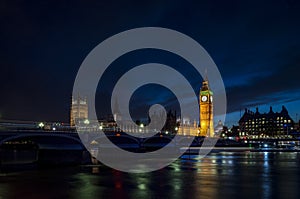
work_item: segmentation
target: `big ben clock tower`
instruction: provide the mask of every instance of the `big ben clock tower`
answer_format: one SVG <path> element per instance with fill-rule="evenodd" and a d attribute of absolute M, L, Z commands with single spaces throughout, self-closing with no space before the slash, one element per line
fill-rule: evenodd
<path fill-rule="evenodd" d="M 202 87 L 200 91 L 199 101 L 200 107 L 200 136 L 204 136 L 213 137 L 214 135 L 213 113 L 213 93 L 209 88 L 208 80 L 207 79 L 203 81 Z"/>

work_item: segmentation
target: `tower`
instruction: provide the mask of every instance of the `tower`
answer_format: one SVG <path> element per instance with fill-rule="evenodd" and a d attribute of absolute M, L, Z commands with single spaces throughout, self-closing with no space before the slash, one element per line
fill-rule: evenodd
<path fill-rule="evenodd" d="M 122 119 L 121 114 L 119 109 L 119 105 L 117 99 L 115 99 L 113 110 L 112 114 L 113 112 L 113 117 L 115 122 L 123 120 Z"/>
<path fill-rule="evenodd" d="M 70 113 L 70 124 L 71 126 L 75 126 L 75 121 L 81 120 L 82 121 L 86 121 L 84 120 L 88 119 L 88 107 L 87 100 L 86 98 L 82 98 L 79 96 L 76 97 L 72 96 L 71 108 Z"/>
<path fill-rule="evenodd" d="M 209 84 L 207 79 L 203 81 L 202 86 L 200 92 L 199 100 L 200 108 L 200 135 L 203 136 L 213 137 L 214 135 L 213 113 L 213 93 L 209 88 Z"/>

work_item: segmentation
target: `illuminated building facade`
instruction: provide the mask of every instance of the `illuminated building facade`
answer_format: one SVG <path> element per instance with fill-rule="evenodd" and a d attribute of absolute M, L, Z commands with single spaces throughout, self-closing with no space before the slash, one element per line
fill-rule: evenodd
<path fill-rule="evenodd" d="M 198 125 L 196 121 L 192 122 L 191 122 L 189 118 L 185 117 L 180 120 L 180 126 L 177 133 L 178 135 L 193 136 L 198 136 L 200 131 L 199 130 L 199 129 Z"/>
<path fill-rule="evenodd" d="M 214 131 L 213 112 L 213 92 L 209 89 L 209 85 L 208 80 L 204 80 L 200 91 L 199 100 L 200 111 L 199 115 L 200 123 L 200 128 L 196 121 L 192 122 L 187 118 L 182 118 L 180 122 L 180 126 L 178 132 L 179 135 L 201 136 L 210 137 L 214 137 L 215 135 Z"/>
<path fill-rule="evenodd" d="M 224 130 L 224 126 L 221 120 L 220 119 L 214 129 L 215 133 L 215 136 L 220 136 L 223 130 Z"/>
<path fill-rule="evenodd" d="M 88 119 L 88 106 L 87 99 L 79 96 L 76 97 L 72 96 L 71 108 L 70 113 L 70 124 L 71 126 L 75 126 L 75 122 L 78 121 L 84 121 Z"/>
<path fill-rule="evenodd" d="M 289 115 L 287 110 L 283 105 L 282 108 L 281 112 L 273 112 L 273 110 L 271 106 L 270 108 L 270 112 L 261 114 L 258 110 L 258 108 L 256 108 L 256 112 L 253 112 L 247 109 L 245 109 L 245 111 L 243 115 L 239 121 L 240 133 L 241 136 L 256 137 L 254 138 L 265 137 L 276 137 L 285 136 L 287 135 L 293 130 L 294 122 Z"/>
<path fill-rule="evenodd" d="M 200 91 L 199 101 L 200 107 L 200 136 L 203 136 L 214 137 L 214 131 L 213 112 L 213 93 L 209 88 L 209 83 L 207 79 L 203 81 L 202 87 Z"/>

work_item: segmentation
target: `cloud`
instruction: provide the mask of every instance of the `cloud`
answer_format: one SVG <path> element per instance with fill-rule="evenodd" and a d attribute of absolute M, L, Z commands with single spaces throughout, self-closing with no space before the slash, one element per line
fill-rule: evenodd
<path fill-rule="evenodd" d="M 5 110 L 4 116 L 17 119 L 68 120 L 70 97 L 76 73 L 85 56 L 99 43 L 109 36 L 128 29 L 145 26 L 161 26 L 177 30 L 192 37 L 205 48 L 215 61 L 223 77 L 227 91 L 229 113 L 237 111 L 241 108 L 262 104 L 287 103 L 298 100 L 300 78 L 298 74 L 300 51 L 300 38 L 299 13 L 300 3 L 296 1 L 251 1 L 241 2 L 234 0 L 228 2 L 216 0 L 210 1 L 187 3 L 183 1 L 155 2 L 130 4 L 126 2 L 116 4 L 111 2 L 93 1 L 86 3 L 82 1 L 73 2 L 71 6 L 60 1 L 45 1 L 37 3 L 24 2 L 14 3 L 13 1 L 5 0 L 0 3 L 1 30 L 0 35 L 1 46 L 0 51 L 0 88 L 2 93 L 0 101 L 0 111 Z M 201 86 L 201 76 L 188 68 L 191 67 L 179 58 L 167 54 L 151 53 L 148 57 L 141 53 L 136 53 L 139 58 L 130 56 L 125 62 L 132 65 L 153 62 L 162 63 L 172 66 L 188 78 L 197 95 Z M 111 70 L 111 74 L 104 80 L 109 82 L 104 87 L 104 91 L 97 96 L 99 101 L 110 96 L 109 91 L 113 88 L 112 83 L 130 67 L 122 65 L 121 61 L 117 68 Z M 167 105 L 171 107 L 175 100 L 169 93 L 161 93 L 153 96 L 154 91 L 150 91 L 142 98 L 150 103 L 165 99 Z"/>
<path fill-rule="evenodd" d="M 299 100 L 300 95 L 299 91 L 300 80 L 298 77 L 298 68 L 300 65 L 300 58 L 292 56 L 280 57 L 286 61 L 283 65 L 279 60 L 280 65 L 274 66 L 274 70 L 272 72 L 269 76 L 257 76 L 250 79 L 246 85 L 228 87 L 227 90 L 229 109 L 230 112 L 233 112 L 242 108 L 250 106 L 254 106 L 264 104 L 282 103 Z M 296 53 L 292 48 L 291 51 L 286 52 L 286 55 L 292 55 Z M 300 50 L 296 51 L 298 52 L 300 56 Z"/>

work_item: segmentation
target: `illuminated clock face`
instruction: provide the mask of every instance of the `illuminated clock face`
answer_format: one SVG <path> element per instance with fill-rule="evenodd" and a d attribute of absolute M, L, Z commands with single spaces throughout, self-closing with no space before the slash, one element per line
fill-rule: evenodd
<path fill-rule="evenodd" d="M 210 101 L 213 102 L 213 98 L 214 97 L 210 96 Z"/>
<path fill-rule="evenodd" d="M 201 100 L 204 102 L 208 101 L 207 100 L 207 96 L 202 96 Z"/>

